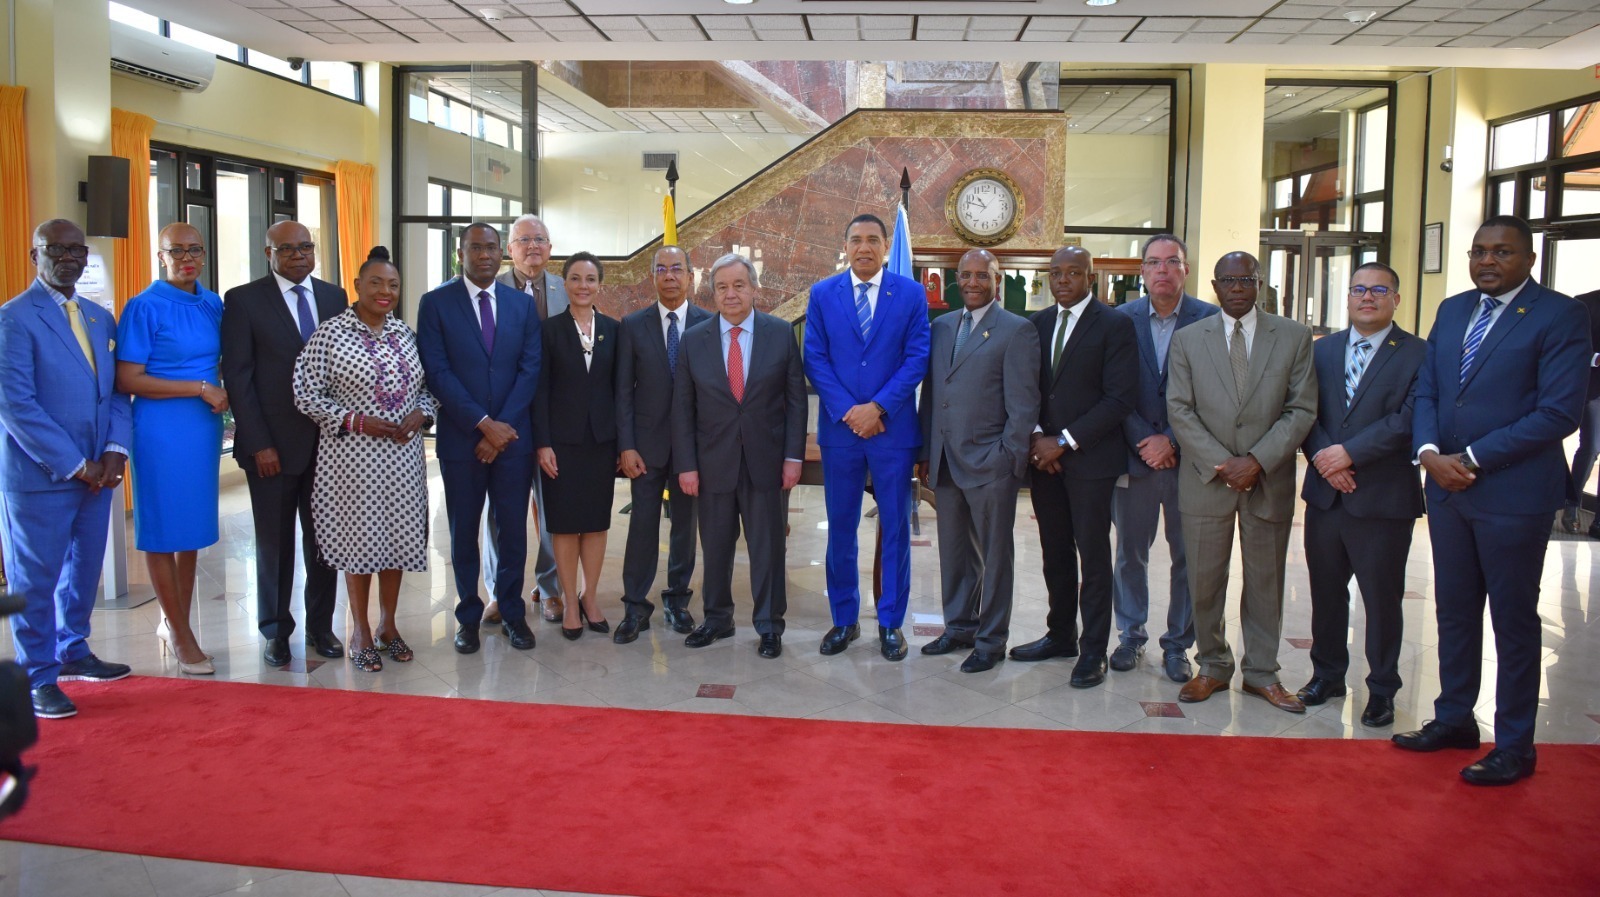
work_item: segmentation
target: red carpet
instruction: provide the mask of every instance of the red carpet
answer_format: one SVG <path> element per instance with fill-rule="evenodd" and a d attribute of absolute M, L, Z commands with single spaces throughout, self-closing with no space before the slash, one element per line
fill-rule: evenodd
<path fill-rule="evenodd" d="M 44 725 L 33 799 L 21 816 L 0 825 L 0 838 L 249 865 L 509 886 L 648 895 L 1316 894 L 1596 894 L 1600 856 L 1590 842 L 1600 826 L 1600 746 L 1541 746 L 1539 774 L 1514 788 L 1477 790 L 1457 779 L 1467 752 L 1412 756 L 1381 743 L 919 727 L 500 703 L 140 677 L 112 685 L 74 688 L 80 717 Z"/>

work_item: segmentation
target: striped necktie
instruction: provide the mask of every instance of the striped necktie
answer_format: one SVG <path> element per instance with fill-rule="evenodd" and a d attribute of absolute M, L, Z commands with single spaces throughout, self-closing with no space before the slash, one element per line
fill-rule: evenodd
<path fill-rule="evenodd" d="M 1347 408 L 1352 399 L 1368 361 L 1371 344 L 1368 339 L 1362 338 L 1353 344 L 1345 374 L 1345 388 Z"/>
<path fill-rule="evenodd" d="M 1481 301 L 1481 310 L 1466 338 L 1463 349 L 1460 371 L 1460 382 L 1464 385 L 1470 367 L 1488 331 L 1493 313 L 1500 303 L 1494 297 L 1484 296 Z"/>
<path fill-rule="evenodd" d="M 864 341 L 870 333 L 872 314 L 871 306 L 868 301 L 868 291 L 871 285 L 870 283 L 862 283 L 857 287 L 856 308 L 859 328 Z"/>
<path fill-rule="evenodd" d="M 963 313 L 962 320 L 956 337 L 951 359 L 952 363 L 958 358 L 963 347 L 970 335 L 972 327 L 972 313 L 969 309 Z"/>

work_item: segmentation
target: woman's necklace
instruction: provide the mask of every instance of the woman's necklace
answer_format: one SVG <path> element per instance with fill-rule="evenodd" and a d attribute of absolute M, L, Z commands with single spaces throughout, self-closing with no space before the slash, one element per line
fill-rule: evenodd
<path fill-rule="evenodd" d="M 397 413 L 403 408 L 408 398 L 412 381 L 412 373 L 404 351 L 393 332 L 375 334 L 364 325 L 361 331 L 363 347 L 374 365 L 374 398 L 377 404 L 384 412 Z M 390 375 L 380 346 L 387 346 L 397 363 L 398 384 L 396 388 L 389 388 Z"/>
<path fill-rule="evenodd" d="M 594 344 L 593 332 L 594 328 L 594 321 L 592 317 L 589 322 L 589 331 L 586 333 L 584 329 L 584 325 L 574 317 L 580 341 L 580 347 L 585 355 L 591 355 L 593 350 Z"/>

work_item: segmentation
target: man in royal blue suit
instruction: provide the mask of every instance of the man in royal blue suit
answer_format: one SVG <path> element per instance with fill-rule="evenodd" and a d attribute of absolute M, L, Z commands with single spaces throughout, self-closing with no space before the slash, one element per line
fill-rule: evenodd
<path fill-rule="evenodd" d="M 57 685 L 58 681 L 110 681 L 128 676 L 130 667 L 100 660 L 87 647 L 91 614 L 107 541 L 112 490 L 121 482 L 131 434 L 130 398 L 114 390 L 114 318 L 94 302 L 81 307 L 75 288 L 89 255 L 83 231 L 70 221 L 56 218 L 37 227 L 30 255 L 38 267 L 38 279 L 25 291 L 0 308 L 0 517 L 0 539 L 10 591 L 24 598 L 24 612 L 11 618 L 17 660 L 29 677 L 35 716 L 54 719 L 76 715 L 76 707 Z"/>
<path fill-rule="evenodd" d="M 1573 299 L 1543 287 L 1529 277 L 1535 260 L 1529 225 L 1510 215 L 1488 219 L 1474 235 L 1469 270 L 1476 289 L 1444 300 L 1438 311 L 1416 390 L 1412 445 L 1427 475 L 1426 498 L 1435 577 L 1441 689 L 1434 716 L 1421 730 L 1393 736 L 1398 747 L 1419 751 L 1478 748 L 1480 735 L 1474 712 L 1480 686 L 1484 603 L 1489 603 L 1498 663 L 1494 725 L 1495 749 L 1460 773 L 1471 784 L 1510 784 L 1535 772 L 1534 729 L 1540 689 L 1541 624 L 1537 608 L 1544 559 L 1554 513 L 1563 507 L 1568 477 L 1561 441 L 1578 427 L 1586 390 L 1585 362 L 1590 353 L 1587 311 Z"/>
<path fill-rule="evenodd" d="M 911 477 L 922 434 L 914 396 L 927 372 L 930 334 L 924 288 L 914 280 L 887 272 L 883 267 L 889 244 L 886 226 L 878 217 L 866 213 L 853 219 L 847 228 L 845 252 L 850 268 L 811 287 L 804 345 L 804 369 L 819 398 L 817 441 L 821 449 L 828 528 L 826 575 L 833 625 L 819 646 L 823 655 L 837 654 L 859 636 L 860 576 L 858 565 L 858 530 L 866 477 L 871 474 L 883 537 L 882 594 L 877 607 L 881 653 L 895 662 L 907 655 L 902 627 L 909 601 Z"/>
<path fill-rule="evenodd" d="M 478 536 L 486 499 L 493 507 L 499 524 L 496 547 L 499 559 L 494 590 L 502 620 L 501 627 L 514 649 L 533 649 L 535 638 L 526 621 L 527 604 L 522 594 L 527 547 L 527 523 L 534 470 L 531 408 L 541 368 L 541 326 L 532 297 L 495 280 L 503 254 L 497 230 L 480 222 L 463 229 L 457 251 L 463 275 L 424 294 L 419 304 L 417 341 L 429 388 L 440 403 L 435 450 L 443 479 L 453 567 L 458 592 L 456 650 L 467 655 L 480 648 L 479 631 L 485 607 L 478 588 L 480 561 Z"/>

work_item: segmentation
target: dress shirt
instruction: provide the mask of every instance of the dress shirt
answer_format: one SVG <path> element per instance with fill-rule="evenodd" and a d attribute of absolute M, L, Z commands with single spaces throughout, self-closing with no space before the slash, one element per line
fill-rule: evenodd
<path fill-rule="evenodd" d="M 1379 349 L 1393 328 L 1392 322 L 1370 336 L 1363 336 L 1354 327 L 1350 328 L 1345 354 L 1344 370 L 1348 370 L 1350 362 L 1354 355 L 1355 344 L 1363 340 L 1369 341 L 1370 347 L 1370 353 L 1367 360 L 1367 367 L 1370 367 Z"/>
<path fill-rule="evenodd" d="M 1252 305 L 1248 312 L 1241 318 L 1236 319 L 1223 312 L 1225 344 L 1227 349 L 1231 352 L 1234 326 L 1235 320 L 1242 324 L 1247 356 L 1253 348 L 1254 337 L 1256 332 L 1259 314 L 1256 307 Z"/>
<path fill-rule="evenodd" d="M 864 282 L 870 284 L 867 294 L 867 300 L 873 318 L 876 319 L 876 305 L 883 279 L 884 269 L 880 268 L 878 272 L 869 280 L 863 281 L 857 277 L 852 269 L 851 274 L 851 297 L 852 309 L 854 306 L 855 298 L 858 294 L 860 285 Z"/>
<path fill-rule="evenodd" d="M 1468 319 L 1468 324 L 1463 337 L 1463 347 L 1481 311 L 1482 299 L 1487 298 L 1494 298 L 1499 302 L 1490 315 L 1489 324 L 1482 337 L 1485 341 L 1504 312 L 1533 279 L 1527 278 L 1515 288 L 1497 297 L 1481 292 Z M 1420 455 L 1426 451 L 1439 452 L 1438 446 L 1430 443 L 1419 448 L 1413 461 L 1414 464 L 1420 464 Z M 1475 466 L 1478 463 L 1470 445 L 1464 451 Z"/>
<path fill-rule="evenodd" d="M 975 309 L 970 310 L 971 316 L 971 333 L 976 333 L 988 311 L 995 305 L 996 300 L 993 300 Z M 959 333 L 959 323 L 957 324 Z M 964 312 L 968 310 L 963 308 Z"/>
<path fill-rule="evenodd" d="M 731 342 L 731 329 L 735 326 L 742 328 L 738 338 L 742 354 L 742 364 L 746 389 L 749 389 L 749 374 L 751 367 L 751 356 L 753 345 L 754 312 L 752 311 L 742 321 L 735 324 L 728 321 L 725 316 L 718 315 L 721 349 L 725 372 L 726 372 Z M 785 458 L 786 462 L 802 463 L 803 459 Z M 682 325 L 680 321 L 680 337 Z M 687 309 L 687 303 L 682 307 Z"/>
<path fill-rule="evenodd" d="M 79 316 L 83 316 L 83 299 L 75 295 L 70 297 L 58 291 L 41 279 L 35 280 L 55 302 L 65 316 L 66 312 L 65 304 L 69 299 L 79 302 Z M 108 442 L 103 452 L 116 452 L 128 457 L 130 453 L 126 447 L 113 442 Z M 75 478 L 86 466 L 88 458 L 75 467 L 67 479 Z M 87 333 L 87 320 L 81 323 Z"/>
<path fill-rule="evenodd" d="M 670 309 L 658 301 L 656 306 L 659 313 L 663 345 L 665 345 L 670 324 L 666 317 L 669 312 L 676 312 L 680 341 L 687 327 L 687 316 L 691 304 L 686 298 L 676 309 Z"/>
<path fill-rule="evenodd" d="M 461 281 L 464 285 L 468 296 L 469 308 L 472 318 L 482 330 L 482 318 L 479 312 L 478 295 L 479 291 L 486 291 L 489 296 L 489 305 L 498 331 L 500 320 L 496 290 L 496 281 L 491 280 L 487 286 L 480 286 L 475 284 L 463 274 Z M 481 426 L 483 422 L 492 419 L 486 414 L 477 422 L 476 426 Z"/>
<path fill-rule="evenodd" d="M 319 322 L 317 312 L 314 290 L 309 274 L 304 281 L 297 283 L 290 281 L 274 270 L 272 273 L 287 307 L 292 320 L 299 324 L 299 297 L 292 291 L 295 286 L 301 286 L 306 291 L 306 298 L 311 314 L 310 329 L 314 331 Z"/>
<path fill-rule="evenodd" d="M 1096 301 L 1092 294 L 1063 309 L 1058 305 L 1058 313 L 1049 345 L 1046 349 L 1046 358 L 1054 360 L 1054 348 L 1059 338 L 1065 353 L 1065 344 L 1070 341 L 1070 337 L 1086 308 L 1086 303 Z M 1063 428 L 1060 435 L 1066 440 L 1066 446 L 1076 450 L 1080 447 L 1068 430 Z M 1042 428 L 1036 425 L 1034 429 L 1034 433 L 1042 433 Z M 1061 332 L 1065 327 L 1065 334 Z"/>
<path fill-rule="evenodd" d="M 589 333 L 585 334 L 583 327 L 574 315 L 574 325 L 579 338 L 580 347 L 582 347 L 585 339 L 589 339 L 588 349 L 583 352 L 584 363 L 587 371 L 592 369 L 592 360 L 596 342 L 597 332 L 595 326 L 595 318 L 591 316 Z"/>
<path fill-rule="evenodd" d="M 1159 372 L 1164 372 L 1171 339 L 1175 333 L 1179 310 L 1182 302 L 1181 297 L 1170 314 L 1163 316 L 1159 314 L 1152 299 L 1150 306 L 1150 328 Z"/>

